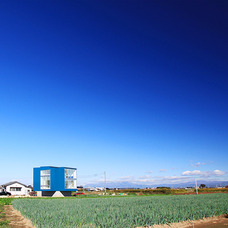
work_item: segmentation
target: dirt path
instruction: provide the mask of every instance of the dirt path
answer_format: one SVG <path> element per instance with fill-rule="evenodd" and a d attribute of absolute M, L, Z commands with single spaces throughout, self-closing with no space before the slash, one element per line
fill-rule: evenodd
<path fill-rule="evenodd" d="M 12 228 L 36 228 L 31 224 L 33 223 L 29 220 L 23 217 L 20 212 L 14 209 L 12 205 L 6 205 L 4 206 L 4 210 L 6 217 L 6 219 L 10 221 L 9 226 Z"/>
<path fill-rule="evenodd" d="M 224 215 L 222 216 L 218 216 L 195 221 L 191 221 L 176 223 L 174 223 L 170 225 L 154 225 L 153 228 L 228 228 L 228 215 Z"/>

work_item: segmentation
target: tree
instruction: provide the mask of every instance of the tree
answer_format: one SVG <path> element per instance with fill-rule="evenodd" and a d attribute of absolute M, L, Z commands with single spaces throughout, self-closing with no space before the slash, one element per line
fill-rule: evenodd
<path fill-rule="evenodd" d="M 200 184 L 199 188 L 206 188 L 206 185 L 204 184 Z"/>

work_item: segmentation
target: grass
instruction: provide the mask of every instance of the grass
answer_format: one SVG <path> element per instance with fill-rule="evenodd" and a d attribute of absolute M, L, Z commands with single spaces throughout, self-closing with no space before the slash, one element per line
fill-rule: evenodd
<path fill-rule="evenodd" d="M 196 195 L 181 196 L 177 195 L 159 196 L 148 196 L 142 197 L 138 196 L 132 197 L 122 197 L 82 198 L 50 199 L 15 199 L 12 205 L 26 217 L 32 220 L 33 224 L 37 227 L 48 228 L 94 227 L 111 228 L 126 227 L 151 226 L 155 224 L 164 224 L 189 220 L 196 220 L 216 215 L 227 214 L 228 212 L 228 194 L 219 194 Z"/>
<path fill-rule="evenodd" d="M 7 220 L 6 219 L 4 211 L 4 205 L 9 205 L 11 204 L 13 199 L 11 198 L 0 198 L 0 227 L 3 228 L 8 228 L 9 221 Z"/>
<path fill-rule="evenodd" d="M 0 221 L 0 227 L 2 228 L 6 228 L 11 227 L 7 224 L 9 224 L 9 221 L 7 220 L 3 220 L 5 221 Z"/>
<path fill-rule="evenodd" d="M 0 205 L 11 205 L 13 200 L 15 199 L 13 198 L 0 198 Z"/>

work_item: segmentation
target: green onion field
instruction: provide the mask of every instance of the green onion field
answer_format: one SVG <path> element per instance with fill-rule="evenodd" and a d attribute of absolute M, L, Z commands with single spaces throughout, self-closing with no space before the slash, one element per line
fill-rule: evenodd
<path fill-rule="evenodd" d="M 23 215 L 31 220 L 36 227 L 41 228 L 60 228 L 87 227 L 101 227 L 114 228 L 149 226 L 156 224 L 161 224 L 179 222 L 189 220 L 196 220 L 217 215 L 228 214 L 228 194 L 223 194 L 215 193 L 217 194 L 195 195 L 171 195 L 167 196 L 121 197 L 95 198 L 85 198 L 41 199 L 15 199 L 12 203 L 14 208 L 20 211 Z"/>

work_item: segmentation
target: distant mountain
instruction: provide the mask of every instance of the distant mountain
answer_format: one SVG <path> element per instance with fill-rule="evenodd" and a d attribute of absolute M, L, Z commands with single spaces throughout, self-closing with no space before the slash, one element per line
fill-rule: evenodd
<path fill-rule="evenodd" d="M 206 181 L 200 180 L 202 181 L 198 181 L 197 186 L 200 186 L 200 184 L 204 184 L 208 187 L 223 187 L 227 185 L 228 185 L 228 181 L 210 181 L 204 180 Z M 172 184 L 168 184 L 164 185 L 166 184 L 157 185 L 158 187 L 161 186 L 166 186 L 174 188 L 178 188 L 191 187 L 195 187 L 195 182 L 188 182 L 184 183 Z"/>
<path fill-rule="evenodd" d="M 108 182 L 106 185 L 107 188 L 143 188 L 143 185 L 140 185 L 129 182 Z M 96 183 L 93 183 L 84 185 L 84 187 L 102 187 L 100 186 L 104 187 L 104 182 L 100 182 Z"/>
<path fill-rule="evenodd" d="M 191 182 L 174 184 L 167 183 L 167 184 L 148 185 L 144 184 L 137 184 L 130 182 L 108 182 L 106 185 L 107 188 L 138 188 L 155 187 L 159 187 L 164 186 L 174 188 L 195 187 L 195 182 Z M 228 181 L 208 181 L 204 180 L 206 181 L 198 181 L 197 185 L 204 184 L 208 187 L 222 187 L 228 185 Z M 104 182 L 100 182 L 96 183 L 93 183 L 84 185 L 84 187 L 104 187 Z"/>

